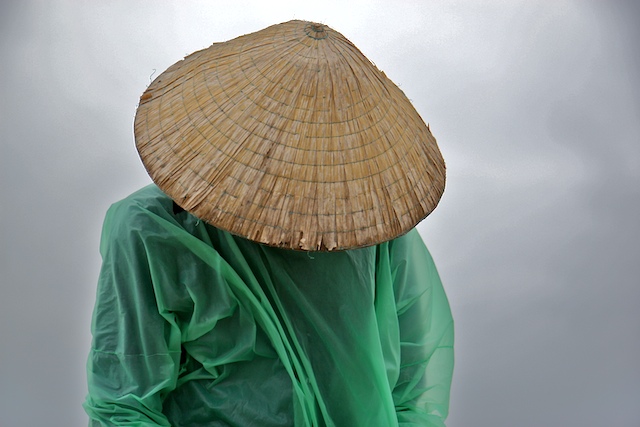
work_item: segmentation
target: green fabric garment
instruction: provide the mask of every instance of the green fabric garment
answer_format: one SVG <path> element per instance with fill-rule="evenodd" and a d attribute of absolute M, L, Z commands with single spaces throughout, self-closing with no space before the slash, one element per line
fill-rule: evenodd
<path fill-rule="evenodd" d="M 106 216 L 101 243 L 102 265 L 92 326 L 93 340 L 87 368 L 89 392 L 84 406 L 92 426 L 243 426 L 337 426 L 342 427 L 445 426 L 453 364 L 453 325 L 449 305 L 432 260 L 417 231 L 377 246 L 340 252 L 297 252 L 260 245 L 212 227 L 184 211 L 176 213 L 173 201 L 152 184 L 111 207 Z"/>

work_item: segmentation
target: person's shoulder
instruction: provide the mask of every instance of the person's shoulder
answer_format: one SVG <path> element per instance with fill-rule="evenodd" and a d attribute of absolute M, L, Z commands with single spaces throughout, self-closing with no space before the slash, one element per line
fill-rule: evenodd
<path fill-rule="evenodd" d="M 109 240 L 126 238 L 133 233 L 151 230 L 154 222 L 154 218 L 166 218 L 170 216 L 174 202 L 155 185 L 151 184 L 112 204 L 106 214 L 103 226 L 103 240 Z"/>
<path fill-rule="evenodd" d="M 429 250 L 417 228 L 413 228 L 409 232 L 390 241 L 388 246 L 389 254 L 393 263 L 397 263 L 412 262 L 425 265 L 433 265 L 434 261 Z"/>
<path fill-rule="evenodd" d="M 128 213 L 133 213 L 137 211 L 150 211 L 154 212 L 159 211 L 170 211 L 174 202 L 153 183 L 138 190 L 126 197 L 116 202 L 110 207 L 109 211 L 124 211 Z"/>
<path fill-rule="evenodd" d="M 426 249 L 424 242 L 417 228 L 413 228 L 406 233 L 390 241 L 389 242 L 389 249 L 396 252 L 411 251 L 418 249 L 422 250 L 422 248 Z"/>

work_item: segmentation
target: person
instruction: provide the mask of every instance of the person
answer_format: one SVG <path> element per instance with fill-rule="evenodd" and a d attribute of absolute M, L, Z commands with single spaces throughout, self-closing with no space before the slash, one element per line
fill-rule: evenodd
<path fill-rule="evenodd" d="M 153 183 L 111 206 L 105 218 L 100 249 L 103 261 L 92 322 L 93 341 L 87 365 L 88 393 L 84 406 L 92 426 L 345 426 L 445 426 L 453 368 L 453 323 L 450 308 L 434 263 L 415 226 L 435 208 L 444 190 L 445 167 L 434 137 L 404 94 L 346 38 L 326 25 L 292 20 L 199 51 L 176 63 L 155 79 L 142 96 L 135 117 L 136 146 Z"/>

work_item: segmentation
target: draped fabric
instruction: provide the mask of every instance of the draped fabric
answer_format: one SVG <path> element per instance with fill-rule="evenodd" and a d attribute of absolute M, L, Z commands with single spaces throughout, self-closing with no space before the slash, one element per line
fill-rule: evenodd
<path fill-rule="evenodd" d="M 453 366 L 453 323 L 449 306 L 432 258 L 416 230 L 394 240 L 371 247 L 339 252 L 302 252 L 263 246 L 210 226 L 187 212 L 176 210 L 172 200 L 152 184 L 110 207 L 105 219 L 100 250 L 103 259 L 92 323 L 93 341 L 87 367 L 89 393 L 84 405 L 92 426 L 208 426 L 259 427 L 282 426 L 336 426 L 340 427 L 445 426 Z"/>

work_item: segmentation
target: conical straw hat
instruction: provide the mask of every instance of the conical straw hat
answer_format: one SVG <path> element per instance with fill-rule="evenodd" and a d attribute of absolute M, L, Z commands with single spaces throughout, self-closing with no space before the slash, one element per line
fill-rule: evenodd
<path fill-rule="evenodd" d="M 306 250 L 340 250 L 374 245 L 406 233 L 435 208 L 444 190 L 445 166 L 434 137 L 402 91 L 379 70 L 344 36 L 324 25 L 301 21 L 290 21 L 195 52 L 170 67 L 155 79 L 141 97 L 135 120 L 136 146 L 143 162 L 154 182 L 180 206 L 210 224 L 251 240 L 278 247 Z"/>

